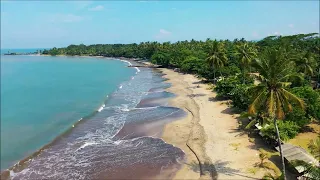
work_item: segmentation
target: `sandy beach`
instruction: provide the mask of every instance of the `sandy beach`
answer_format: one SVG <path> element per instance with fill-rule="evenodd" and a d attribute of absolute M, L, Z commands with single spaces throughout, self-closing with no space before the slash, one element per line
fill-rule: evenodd
<path fill-rule="evenodd" d="M 165 141 L 174 145 L 184 150 L 187 160 L 181 169 L 177 173 L 174 179 L 260 179 L 264 174 L 263 170 L 251 174 L 248 170 L 260 161 L 258 154 L 259 154 L 257 145 L 249 140 L 249 136 L 239 129 L 239 124 L 237 119 L 238 115 L 232 112 L 232 108 L 229 107 L 225 101 L 216 101 L 216 95 L 207 84 L 203 84 L 199 79 L 192 75 L 188 74 L 183 74 L 175 72 L 169 69 L 161 69 L 165 75 L 164 78 L 169 78 L 168 82 L 173 85 L 167 90 L 178 95 L 170 101 L 170 105 L 178 107 L 185 110 L 189 114 L 184 118 L 166 125 L 164 130 L 163 137 Z M 199 161 L 201 162 L 201 166 L 203 174 L 200 175 Z M 198 157 L 198 161 L 195 153 Z"/>

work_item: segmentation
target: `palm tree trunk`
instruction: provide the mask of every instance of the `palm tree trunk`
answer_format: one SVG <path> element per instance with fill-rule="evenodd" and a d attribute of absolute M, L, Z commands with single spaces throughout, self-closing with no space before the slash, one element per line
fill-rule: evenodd
<path fill-rule="evenodd" d="M 245 84 L 245 68 L 243 68 L 243 84 Z"/>
<path fill-rule="evenodd" d="M 215 80 L 216 76 L 215 72 L 214 63 L 212 66 L 214 74 L 214 84 L 216 84 L 216 78 Z"/>
<path fill-rule="evenodd" d="M 318 78 L 317 79 L 318 79 L 318 82 L 317 83 L 320 83 L 320 66 L 318 71 Z M 320 88 L 317 86 L 317 88 Z M 317 84 L 318 85 L 318 84 Z"/>
<path fill-rule="evenodd" d="M 284 157 L 283 154 L 282 149 L 280 136 L 279 131 L 277 124 L 277 121 L 275 117 L 274 119 L 274 124 L 276 129 L 278 144 L 281 158 L 282 164 L 282 171 L 284 180 L 286 180 L 285 167 Z"/>

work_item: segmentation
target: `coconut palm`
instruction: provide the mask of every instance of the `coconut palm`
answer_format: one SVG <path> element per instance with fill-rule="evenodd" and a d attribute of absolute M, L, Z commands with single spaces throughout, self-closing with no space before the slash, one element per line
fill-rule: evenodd
<path fill-rule="evenodd" d="M 216 69 L 218 69 L 222 67 L 226 64 L 228 59 L 227 60 L 226 52 L 224 46 L 224 44 L 215 40 L 216 41 L 209 41 L 208 43 L 207 56 L 206 60 L 213 69 L 214 73 L 214 83 L 216 78 L 215 72 L 216 74 Z M 221 72 L 220 73 L 221 75 Z"/>
<path fill-rule="evenodd" d="M 319 137 L 316 139 L 311 141 L 309 145 L 308 146 L 309 149 L 311 153 L 315 158 L 320 159 L 320 137 Z"/>
<path fill-rule="evenodd" d="M 312 54 L 313 53 L 308 52 L 307 51 L 304 55 L 296 60 L 296 65 L 297 63 L 298 69 L 299 71 L 305 74 L 305 75 L 310 77 L 314 75 L 314 71 L 313 67 L 317 67 L 315 65 L 316 63 L 314 58 Z"/>
<path fill-rule="evenodd" d="M 243 83 L 245 83 L 245 77 L 246 69 L 249 67 L 250 69 L 250 63 L 251 65 L 252 60 L 257 57 L 257 49 L 252 46 L 251 46 L 247 43 L 242 43 L 236 46 L 236 51 L 234 52 L 234 56 L 240 61 L 240 65 L 241 65 L 244 77 L 243 79 Z M 249 71 L 250 73 L 251 69 Z"/>
<path fill-rule="evenodd" d="M 291 161 L 291 164 L 295 167 L 299 166 L 303 168 L 304 170 L 303 175 L 304 173 L 304 176 L 308 178 L 310 180 L 319 180 L 320 178 L 320 169 L 319 165 L 318 165 L 311 163 L 306 162 L 301 160 L 294 160 L 296 161 Z"/>
<path fill-rule="evenodd" d="M 281 142 L 278 128 L 277 123 L 277 119 L 283 119 L 286 112 L 292 111 L 292 102 L 304 109 L 304 102 L 299 98 L 285 89 L 290 83 L 286 81 L 291 77 L 295 76 L 301 78 L 301 77 L 292 71 L 294 68 L 294 63 L 289 57 L 288 53 L 281 49 L 272 49 L 265 52 L 260 59 L 255 59 L 253 65 L 259 73 L 260 84 L 251 88 L 250 90 L 254 98 L 254 99 L 249 108 L 249 114 L 257 114 L 258 111 L 264 111 L 268 117 L 272 119 L 275 126 L 277 138 L 281 156 L 283 169 L 282 170 L 285 178 L 285 169 L 284 158 L 282 153 Z"/>

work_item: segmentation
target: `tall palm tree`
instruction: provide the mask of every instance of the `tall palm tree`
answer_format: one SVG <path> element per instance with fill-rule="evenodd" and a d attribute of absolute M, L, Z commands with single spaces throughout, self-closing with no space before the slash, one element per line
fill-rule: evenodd
<path fill-rule="evenodd" d="M 226 49 L 225 51 L 224 44 L 221 42 L 219 42 L 215 40 L 215 41 L 210 42 L 210 41 L 208 42 L 207 55 L 206 61 L 208 62 L 210 66 L 212 66 L 214 74 L 214 83 L 216 78 L 215 72 L 216 74 L 216 69 L 219 69 L 224 66 L 227 62 Z M 221 72 L 220 73 L 221 75 Z"/>
<path fill-rule="evenodd" d="M 246 42 L 238 45 L 236 45 L 236 51 L 234 52 L 234 56 L 237 57 L 240 62 L 240 64 L 242 67 L 243 74 L 244 76 L 243 81 L 243 85 L 245 82 L 245 76 L 246 70 L 248 67 L 251 68 L 250 65 L 253 59 L 257 57 L 257 50 L 255 47 L 251 46 L 247 43 Z M 249 73 L 251 70 L 250 68 Z"/>
<path fill-rule="evenodd" d="M 291 77 L 295 76 L 301 78 L 298 74 L 293 72 L 294 67 L 294 63 L 289 57 L 288 53 L 281 49 L 272 49 L 265 52 L 260 59 L 256 59 L 253 63 L 253 67 L 255 67 L 259 74 L 260 84 L 250 89 L 254 97 L 253 103 L 249 106 L 249 114 L 255 114 L 260 110 L 265 111 L 266 115 L 272 118 L 276 129 L 276 133 L 282 162 L 283 169 L 282 170 L 285 179 L 285 168 L 284 159 L 281 146 L 281 142 L 278 128 L 277 123 L 277 119 L 283 119 L 286 112 L 292 111 L 292 103 L 296 104 L 302 108 L 304 108 L 304 102 L 299 98 L 285 89 L 290 83 L 286 81 Z"/>

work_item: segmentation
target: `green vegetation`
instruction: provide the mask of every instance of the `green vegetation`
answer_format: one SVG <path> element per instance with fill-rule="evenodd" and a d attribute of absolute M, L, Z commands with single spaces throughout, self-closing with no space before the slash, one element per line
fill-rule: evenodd
<path fill-rule="evenodd" d="M 320 159 L 320 135 L 317 139 L 313 140 L 309 143 L 308 147 L 312 155 L 313 153 L 314 157 L 318 159 L 319 161 Z"/>
<path fill-rule="evenodd" d="M 209 82 L 213 82 L 218 96 L 232 100 L 233 106 L 243 111 L 249 112 L 253 118 L 247 127 L 258 122 L 263 125 L 267 124 L 270 126 L 263 126 L 262 132 L 271 139 L 277 139 L 281 153 L 281 139 L 285 141 L 295 137 L 307 125 L 313 120 L 320 121 L 320 39 L 319 34 L 312 33 L 310 34 L 300 34 L 288 36 L 269 36 L 257 42 L 236 39 L 232 41 L 226 40 L 215 40 L 197 41 L 192 39 L 191 41 L 179 41 L 175 43 L 166 42 L 162 43 L 154 42 L 143 42 L 139 44 L 120 44 L 72 45 L 65 48 L 55 48 L 43 51 L 43 54 L 56 55 L 80 55 L 114 57 L 139 58 L 137 59 L 148 60 L 155 64 L 161 65 L 168 68 L 179 68 L 182 72 L 195 74 L 205 79 Z M 283 173 L 283 177 L 285 180 L 285 174 Z"/>

